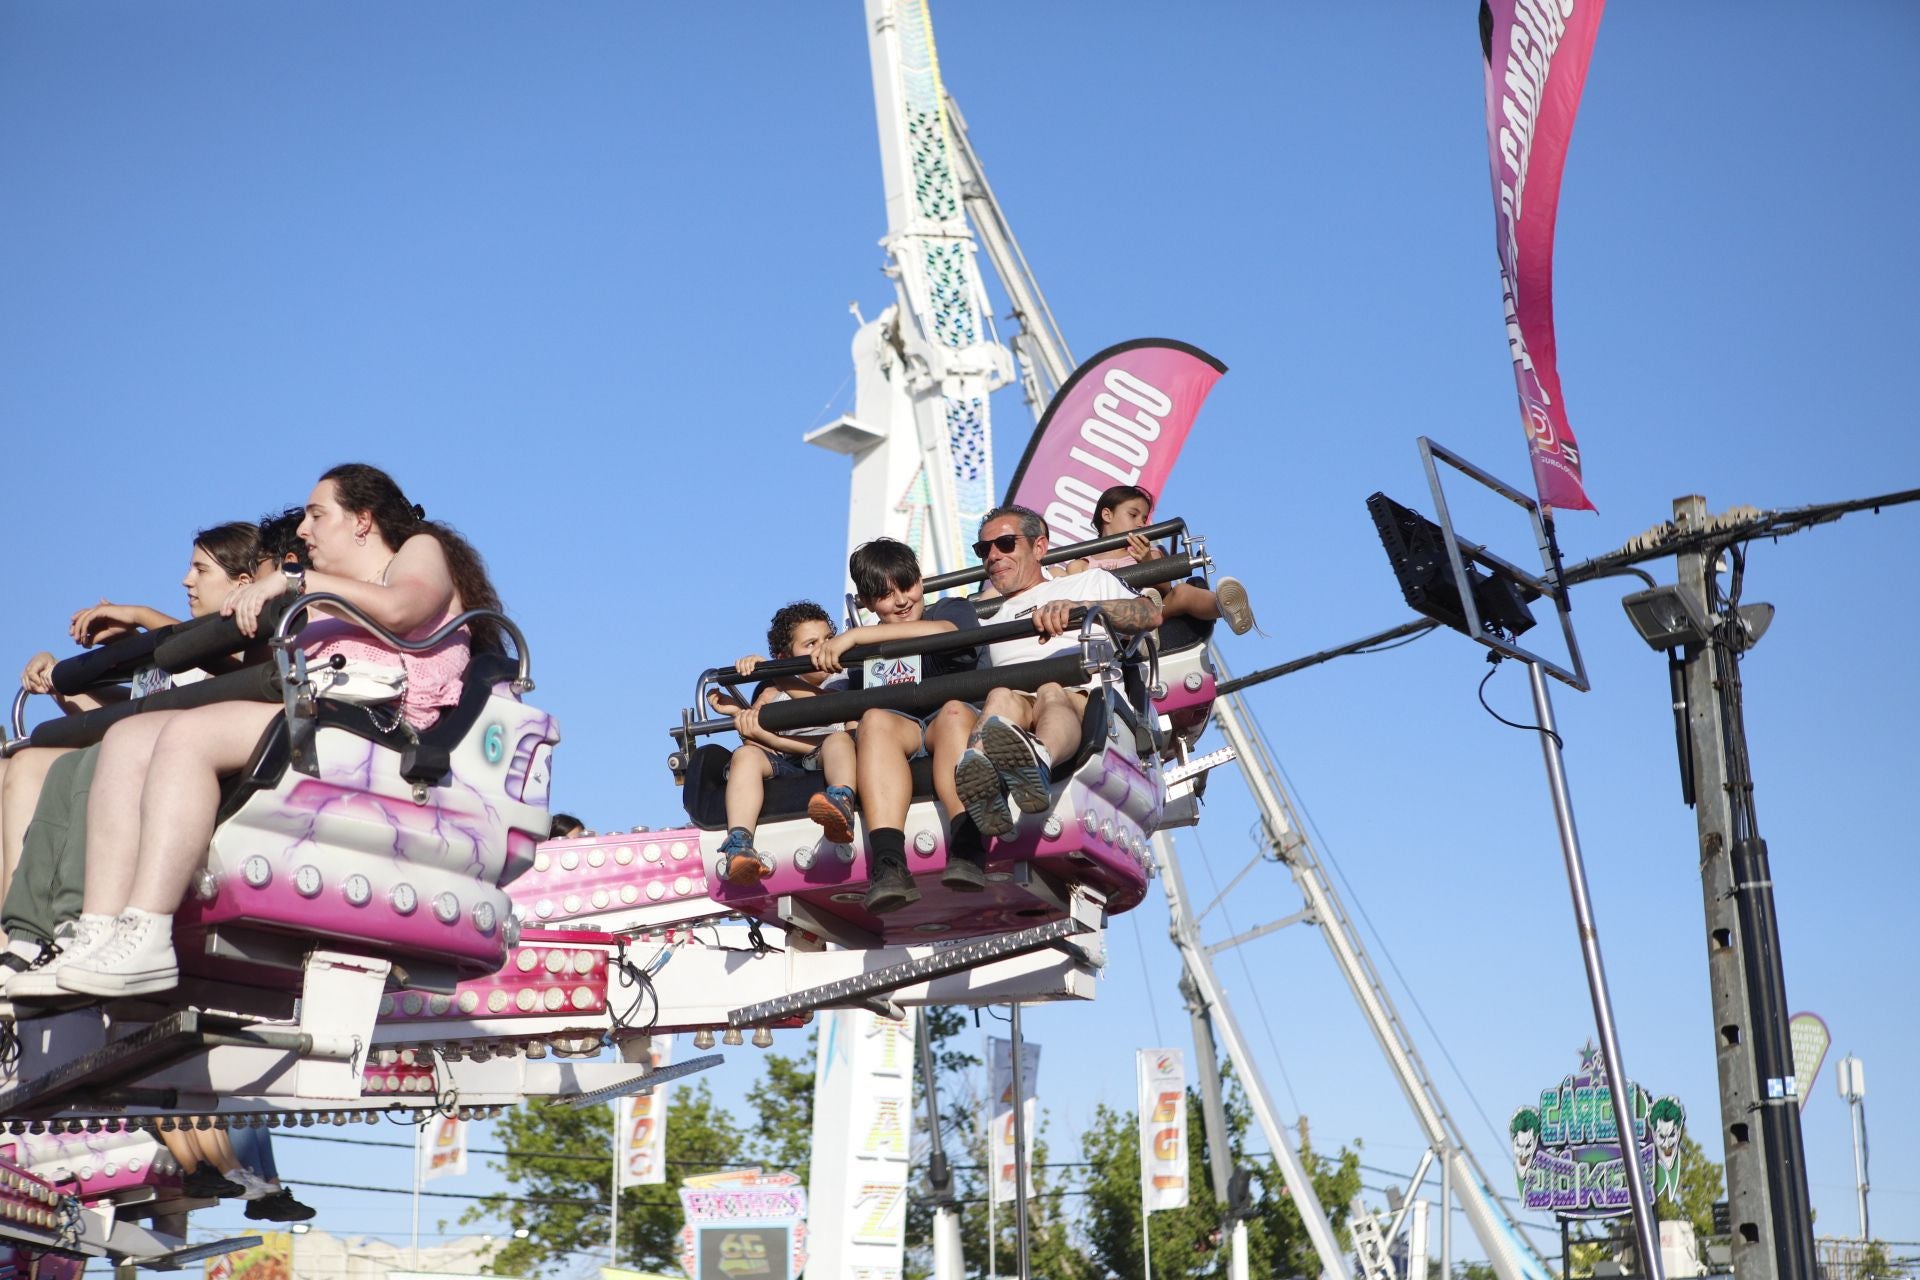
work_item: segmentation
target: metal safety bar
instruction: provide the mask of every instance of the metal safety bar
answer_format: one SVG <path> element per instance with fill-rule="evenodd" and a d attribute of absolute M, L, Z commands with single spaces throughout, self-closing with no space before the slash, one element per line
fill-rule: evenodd
<path fill-rule="evenodd" d="M 26 705 L 31 693 L 23 686 L 16 693 L 13 701 L 9 732 L 0 743 L 0 759 L 8 758 L 27 744 L 31 736 L 25 725 Z"/>
<path fill-rule="evenodd" d="M 372 619 L 363 609 L 335 593 L 318 592 L 300 596 L 286 610 L 275 629 L 271 642 L 276 649 L 283 650 L 291 646 L 293 640 L 292 621 L 297 614 L 315 606 L 324 606 L 351 619 L 389 647 L 406 652 L 425 652 L 441 644 L 455 632 L 477 619 L 488 618 L 498 623 L 514 643 L 518 664 L 513 686 L 517 693 L 529 692 L 534 686 L 530 676 L 530 655 L 522 631 L 510 618 L 496 610 L 478 609 L 464 611 L 423 639 L 411 641 L 398 636 Z"/>
<path fill-rule="evenodd" d="M 1187 525 L 1183 518 L 1172 518 L 1122 533 L 1112 534 L 1050 550 L 1041 560 L 1042 565 L 1053 565 L 1108 551 L 1124 548 L 1135 533 L 1153 542 L 1163 538 L 1185 538 Z M 977 564 L 927 578 L 923 584 L 926 592 L 932 593 L 981 582 L 987 577 L 984 565 Z"/>

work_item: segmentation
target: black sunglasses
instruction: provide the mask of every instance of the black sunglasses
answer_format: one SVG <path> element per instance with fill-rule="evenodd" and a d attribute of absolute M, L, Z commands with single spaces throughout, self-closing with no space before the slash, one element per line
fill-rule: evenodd
<path fill-rule="evenodd" d="M 996 549 L 1006 555 L 1015 549 L 1023 535 L 1015 533 L 1008 533 L 989 540 L 981 540 L 973 544 L 972 550 L 977 559 L 984 561 L 989 549 Z"/>

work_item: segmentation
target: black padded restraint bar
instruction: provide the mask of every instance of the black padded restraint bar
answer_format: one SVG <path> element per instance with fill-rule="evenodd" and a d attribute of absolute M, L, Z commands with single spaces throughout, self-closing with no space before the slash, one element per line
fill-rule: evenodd
<path fill-rule="evenodd" d="M 263 663 L 193 684 L 163 690 L 149 696 L 46 722 L 35 728 L 29 742 L 36 747 L 86 747 L 99 742 L 111 726 L 128 717 L 149 711 L 185 709 L 223 701 L 242 700 L 277 702 L 281 698 L 276 671 L 272 663 Z"/>
<path fill-rule="evenodd" d="M 851 667 L 872 658 L 888 658 L 912 655 L 928 655 L 975 647 L 1009 639 L 1031 636 L 1035 632 L 1029 620 L 1019 619 L 989 627 L 974 628 L 854 647 L 842 659 L 842 666 Z M 750 675 L 743 676 L 734 671 L 724 671 L 711 677 L 716 684 L 732 685 L 750 681 L 762 681 L 815 671 L 811 658 L 802 657 L 772 660 L 758 664 Z M 1085 612 L 1076 609 L 1070 617 L 1072 625 L 1079 625 Z"/>
<path fill-rule="evenodd" d="M 1134 589 L 1188 579 L 1195 573 L 1192 557 L 1185 552 L 1107 571 Z M 999 596 L 983 599 L 976 598 L 971 601 L 983 620 L 994 618 L 1004 601 Z"/>
<path fill-rule="evenodd" d="M 916 684 L 904 684 L 780 701 L 763 706 L 759 714 L 760 727 L 778 735 L 797 729 L 858 720 L 866 710 L 878 707 L 920 715 L 930 714 L 950 700 L 979 702 L 995 687 L 1030 691 L 1051 682 L 1071 686 L 1085 682 L 1087 674 L 1077 642 L 1070 641 L 1073 651 L 1039 661 L 959 673 Z"/>
<path fill-rule="evenodd" d="M 243 636 L 233 617 L 214 614 L 179 624 L 172 628 L 154 651 L 154 661 L 162 670 L 176 674 L 223 659 L 272 634 L 291 599 L 284 595 L 267 602 L 263 608 L 253 637 Z"/>
<path fill-rule="evenodd" d="M 1183 518 L 1172 518 L 1131 531 L 1103 536 L 1083 542 L 1050 549 L 1041 561 L 1043 565 L 1051 565 L 1124 548 L 1132 535 L 1138 533 L 1151 541 L 1186 533 L 1186 524 Z M 925 589 L 929 594 L 984 581 L 986 577 L 985 566 L 978 564 L 925 579 Z"/>
<path fill-rule="evenodd" d="M 151 664 L 156 646 L 174 630 L 173 626 L 125 636 L 56 663 L 51 678 L 54 691 L 65 696 L 73 696 L 98 686 L 128 680 L 139 668 Z"/>

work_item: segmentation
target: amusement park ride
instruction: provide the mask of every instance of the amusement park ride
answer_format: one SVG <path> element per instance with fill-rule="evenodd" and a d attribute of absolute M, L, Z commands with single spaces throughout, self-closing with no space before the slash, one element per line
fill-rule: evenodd
<path fill-rule="evenodd" d="M 168 1268 L 234 1245 L 186 1245 L 186 1214 L 211 1203 L 187 1196 L 157 1140 L 160 1130 L 336 1124 L 444 1111 L 483 1116 L 534 1097 L 596 1103 L 714 1066 L 714 1054 L 655 1069 L 647 1054 L 652 1034 L 689 1031 L 701 1049 L 824 1018 L 810 1244 L 816 1275 L 851 1274 L 856 1263 L 899 1274 L 906 1160 L 883 1179 L 891 1238 L 856 1228 L 851 1201 L 823 1189 L 873 1181 L 829 1097 L 858 1097 L 860 1057 L 837 1079 L 826 1055 L 926 1006 L 1093 999 L 1108 916 L 1138 907 L 1161 879 L 1194 1023 L 1206 1122 L 1221 1125 L 1216 1037 L 1232 1062 L 1328 1277 L 1353 1273 L 1248 1049 L 1210 957 L 1249 936 L 1206 945 L 1167 828 L 1194 823 L 1209 770 L 1237 761 L 1263 818 L 1269 856 L 1285 864 L 1386 1056 L 1428 1145 L 1407 1201 L 1437 1165 L 1502 1280 L 1545 1276 L 1458 1131 L 1296 816 L 1260 730 L 1238 696 L 1218 692 L 1226 673 L 1205 627 L 1169 622 L 1153 644 L 1112 632 L 1092 610 L 1060 654 L 1040 662 L 779 704 L 761 717 L 771 731 L 856 719 L 870 705 L 921 713 L 1000 687 L 1093 683 L 1078 750 L 1053 768 L 1051 806 L 991 845 L 986 891 L 961 895 L 939 886 L 948 835 L 921 760 L 905 832 L 921 901 L 884 917 L 864 912 L 865 846 L 829 844 L 804 813 L 814 775 L 772 783 L 757 839 L 771 870 L 750 889 L 717 874 L 727 751 L 707 739 L 733 725 L 704 710 L 723 669 L 698 676 L 668 757 L 687 815 L 674 827 L 546 840 L 556 723 L 533 705 L 534 659 L 518 628 L 501 617 L 515 656 L 474 660 L 459 705 L 416 739 L 361 706 L 334 700 L 295 642 L 290 623 L 306 604 L 354 612 L 336 597 L 308 596 L 282 614 L 269 665 L 27 730 L 23 693 L 5 747 L 96 743 L 117 716 L 146 707 L 265 695 L 284 706 L 243 773 L 228 783 L 206 864 L 177 919 L 182 985 L 164 996 L 91 1003 L 19 1000 L 11 1013 L 0 1080 L 0 1242 L 21 1272 L 73 1274 L 92 1256 Z M 1036 414 L 1067 380 L 1073 363 L 941 84 L 924 0 L 865 0 L 897 302 L 856 333 L 856 409 L 807 439 L 852 458 L 849 545 L 885 534 L 913 543 L 936 572 L 927 589 L 958 591 L 983 577 L 961 548 L 996 497 L 989 426 L 990 391 L 1018 380 Z M 148 665 L 175 672 L 238 646 L 218 617 L 115 644 L 60 665 L 62 693 L 122 682 Z M 1174 554 L 1120 571 L 1136 587 L 1206 573 L 1211 563 L 1182 520 L 1151 527 Z M 1015 310 L 1011 356 L 993 336 L 975 229 Z M 958 1275 L 949 1219 L 939 1226 L 935 1272 Z M 1122 546 L 1123 535 L 1054 551 L 1054 562 Z M 1226 1200 L 1227 1142 L 1213 1141 L 1215 1193 Z M 1029 627 L 989 621 L 969 645 Z"/>

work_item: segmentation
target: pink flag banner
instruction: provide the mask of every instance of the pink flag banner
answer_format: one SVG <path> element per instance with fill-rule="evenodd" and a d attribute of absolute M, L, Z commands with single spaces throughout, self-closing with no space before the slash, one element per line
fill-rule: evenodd
<path fill-rule="evenodd" d="M 1558 372 L 1552 296 L 1555 223 L 1564 164 L 1605 0 L 1484 0 L 1480 8 L 1487 128 L 1506 329 L 1537 493 L 1544 508 L 1594 510 L 1584 487 L 1579 449 L 1566 414 Z"/>
<path fill-rule="evenodd" d="M 1094 505 L 1100 493 L 1114 485 L 1137 485 L 1159 497 L 1205 399 L 1227 366 L 1197 347 L 1171 339 L 1135 339 L 1103 350 L 1076 369 L 1049 404 L 1008 487 L 1008 502 L 1033 509 L 1046 517 L 1055 545 L 1094 538 Z"/>

